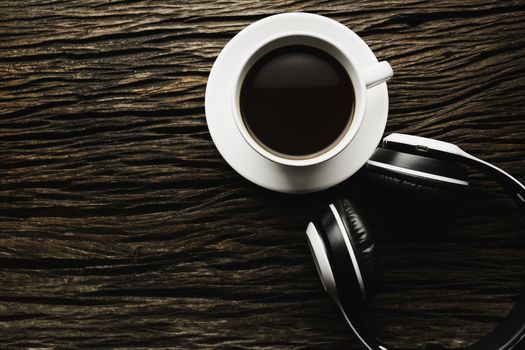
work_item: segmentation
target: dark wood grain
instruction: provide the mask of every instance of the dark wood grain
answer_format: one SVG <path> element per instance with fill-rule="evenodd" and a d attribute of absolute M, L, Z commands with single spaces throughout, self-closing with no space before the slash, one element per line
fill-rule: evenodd
<path fill-rule="evenodd" d="M 245 181 L 226 164 L 212 143 L 205 121 L 203 102 L 207 76 L 220 49 L 244 26 L 268 15 L 296 10 L 321 14 L 342 22 L 363 37 L 379 58 L 390 61 L 396 74 L 389 84 L 391 106 L 387 132 L 405 132 L 450 141 L 525 180 L 525 3 L 521 1 L 277 1 L 273 2 L 215 1 L 47 1 L 0 1 L 0 333 L 3 347 L 125 347 L 166 347 L 182 349 L 247 349 L 360 348 L 329 299 L 323 293 L 304 236 L 305 223 L 335 197 L 349 196 L 359 200 L 376 230 L 386 275 L 385 290 L 370 304 L 367 321 L 387 343 L 407 349 L 435 346 L 462 347 L 487 333 L 504 317 L 523 288 L 525 273 L 525 234 L 519 216 L 495 185 L 472 172 L 473 190 L 463 199 L 441 204 L 384 193 L 362 173 L 334 189 L 313 195 L 291 196 L 271 193 Z"/>

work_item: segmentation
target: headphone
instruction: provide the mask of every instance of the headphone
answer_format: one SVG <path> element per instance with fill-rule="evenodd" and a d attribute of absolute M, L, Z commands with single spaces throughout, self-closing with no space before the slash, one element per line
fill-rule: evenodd
<path fill-rule="evenodd" d="M 347 322 L 364 347 L 369 350 L 391 350 L 379 340 L 369 335 L 359 319 L 360 306 L 370 297 L 379 291 L 382 273 L 374 241 L 356 207 L 347 198 L 332 203 L 320 219 L 309 223 L 306 232 L 310 248 L 316 267 L 324 288 L 343 314 Z M 498 182 L 517 203 L 521 211 L 525 215 L 525 186 L 509 174 L 495 166 L 469 154 L 453 144 L 426 138 L 402 134 L 391 134 L 384 139 L 366 165 L 367 170 L 383 181 L 396 187 L 426 192 L 462 189 L 469 185 L 464 165 L 478 170 Z M 465 349 L 472 350 L 525 350 L 525 294 L 523 294 L 506 319 L 492 333 Z"/>

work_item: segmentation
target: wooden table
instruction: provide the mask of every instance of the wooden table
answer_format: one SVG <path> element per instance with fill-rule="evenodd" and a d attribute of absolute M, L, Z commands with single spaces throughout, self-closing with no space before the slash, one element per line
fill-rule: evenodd
<path fill-rule="evenodd" d="M 210 138 L 206 124 L 203 101 L 208 74 L 216 56 L 229 39 L 248 24 L 271 14 L 294 11 L 314 12 L 338 20 L 362 36 L 379 58 L 391 62 L 396 75 L 389 83 L 391 104 L 387 132 L 404 132 L 454 142 L 471 153 L 496 164 L 525 182 L 525 3 L 521 1 L 364 1 L 358 2 L 260 1 L 54 1 L 0 1 L 0 334 L 4 347 L 168 347 L 182 349 L 361 349 L 334 306 L 323 292 L 303 234 L 308 219 L 317 216 L 332 199 L 346 195 L 360 201 L 376 232 L 386 274 L 385 289 L 368 307 L 367 321 L 387 343 L 407 349 L 437 346 L 461 347 L 488 333 L 508 312 L 525 281 L 525 240 L 520 217 L 494 184 L 473 172 L 471 191 L 460 199 L 438 204 L 393 193 L 388 196 L 362 172 L 338 187 L 315 195 L 293 196 L 273 193 L 253 185 L 232 170 L 220 156 Z"/>

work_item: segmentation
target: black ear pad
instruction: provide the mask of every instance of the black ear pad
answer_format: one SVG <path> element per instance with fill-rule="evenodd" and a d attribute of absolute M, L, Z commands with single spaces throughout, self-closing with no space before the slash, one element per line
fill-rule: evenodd
<path fill-rule="evenodd" d="M 357 260 L 361 269 L 362 275 L 368 298 L 378 293 L 383 285 L 383 271 L 381 266 L 379 257 L 373 236 L 371 232 L 363 220 L 363 218 L 353 204 L 347 199 L 343 199 L 334 203 L 334 204 L 341 216 L 343 224 L 348 234 L 356 255 Z"/>
<path fill-rule="evenodd" d="M 344 304 L 355 306 L 373 295 L 377 292 L 382 281 L 382 274 L 374 242 L 363 221 L 350 201 L 343 200 L 333 203 L 320 220 L 322 235 L 329 251 L 330 261 L 339 295 Z"/>
<path fill-rule="evenodd" d="M 366 166 L 370 178 L 375 181 L 391 188 L 424 196 L 428 195 L 448 197 L 453 196 L 455 192 L 460 192 L 468 187 L 468 178 L 465 168 L 460 164 L 454 162 L 444 161 L 422 156 L 392 150 L 384 148 L 378 148 L 368 162 Z"/>

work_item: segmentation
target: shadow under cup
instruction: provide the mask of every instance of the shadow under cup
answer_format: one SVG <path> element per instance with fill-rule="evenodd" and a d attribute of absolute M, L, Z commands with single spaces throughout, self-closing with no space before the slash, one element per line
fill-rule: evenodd
<path fill-rule="evenodd" d="M 287 161 L 316 160 L 320 162 L 333 157 L 349 143 L 362 122 L 356 112 L 360 103 L 356 97 L 356 90 L 360 90 L 360 84 L 355 83 L 358 78 L 348 58 L 335 46 L 321 38 L 304 35 L 288 35 L 270 41 L 262 45 L 251 55 L 242 69 L 235 92 L 235 106 L 240 117 L 237 124 L 246 141 L 257 151 L 271 160 L 279 162 Z"/>

